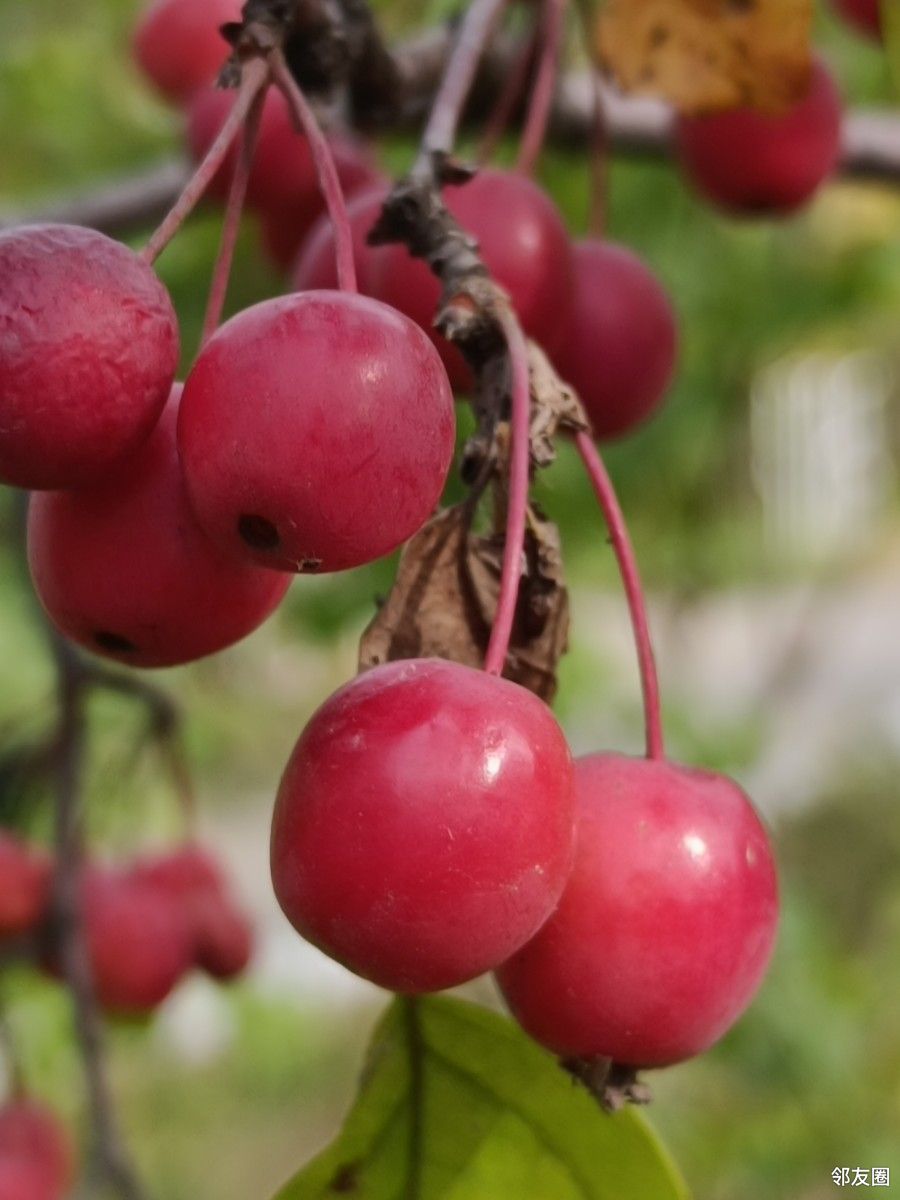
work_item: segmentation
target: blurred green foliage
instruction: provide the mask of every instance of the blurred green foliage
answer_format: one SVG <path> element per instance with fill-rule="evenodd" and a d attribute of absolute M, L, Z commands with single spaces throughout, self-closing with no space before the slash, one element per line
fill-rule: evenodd
<path fill-rule="evenodd" d="M 727 222 L 695 201 L 667 163 L 615 162 L 610 175 L 609 233 L 643 253 L 669 286 L 681 319 L 683 342 L 679 377 L 662 415 L 608 455 L 650 584 L 684 596 L 732 584 L 757 585 L 811 572 L 809 563 L 775 564 L 765 555 L 748 461 L 747 389 L 759 368 L 796 346 L 878 347 L 893 352 L 900 302 L 900 200 L 887 189 L 836 184 L 808 212 L 783 224 Z M 740 1027 L 706 1059 L 659 1077 L 654 1116 L 701 1200 L 815 1200 L 830 1193 L 834 1165 L 890 1165 L 898 1172 L 900 1034 L 895 999 L 900 989 L 900 814 L 894 801 L 896 762 L 852 764 L 814 811 L 779 825 L 786 914 L 775 968 L 760 1000 Z M 302 1013 L 294 1004 L 241 987 L 224 1000 L 232 1030 L 231 1051 L 199 1067 L 180 1059 L 153 1031 L 120 1026 L 111 1031 L 116 1083 L 130 1133 L 158 1200 L 263 1198 L 331 1133 L 359 1060 L 369 1016 Z M 0 211 L 25 212 L 46 200 L 153 163 L 179 149 L 179 120 L 144 87 L 127 53 L 134 0 L 0 0 Z M 391 580 L 391 561 L 345 575 L 299 582 L 277 623 L 228 656 L 167 677 L 189 713 L 188 743 L 208 805 L 264 800 L 305 715 L 353 665 L 353 639 Z M 49 824 L 39 778 L 32 794 L 6 769 L 12 751 L 35 744 L 49 721 L 53 681 L 15 545 L 11 504 L 0 504 L 0 820 L 22 822 L 41 837 Z M 105 699 L 91 712 L 97 736 L 91 762 L 91 829 L 110 851 L 130 849 L 138 827 L 153 838 L 171 832 L 179 820 L 152 761 L 131 762 L 139 714 Z M 17 973 L 2 980 L 31 1081 L 78 1121 L 82 1099 L 63 998 L 54 985 Z M 541 500 L 563 527 L 572 579 L 584 588 L 616 586 L 613 563 L 572 456 L 565 452 L 540 485 Z M 182 319 L 186 368 L 197 342 L 218 229 L 216 214 L 200 213 L 159 263 Z M 819 40 L 853 102 L 891 103 L 889 71 L 878 52 L 820 13 Z M 759 749 L 759 730 L 749 724 L 698 729 L 688 713 L 668 713 L 674 741 L 708 764 L 730 769 L 750 762 Z M 576 628 L 572 654 L 564 665 L 560 712 L 568 719 L 608 698 L 607 677 Z M 589 173 L 582 155 L 547 152 L 540 172 L 576 232 L 585 229 Z M 258 231 L 250 220 L 242 235 L 229 307 L 233 311 L 283 286 L 258 250 Z M 395 31 L 457 10 L 456 0 L 381 0 L 379 7 Z M 410 143 L 387 145 L 384 157 L 397 169 L 409 158 Z"/>

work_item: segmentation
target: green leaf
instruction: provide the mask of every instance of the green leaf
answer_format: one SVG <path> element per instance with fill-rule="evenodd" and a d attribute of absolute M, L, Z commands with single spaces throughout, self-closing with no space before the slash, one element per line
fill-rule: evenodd
<path fill-rule="evenodd" d="M 900 91 L 900 4 L 895 0 L 881 0 L 881 11 L 882 33 L 885 50 L 890 66 L 895 89 Z"/>
<path fill-rule="evenodd" d="M 346 1195 L 361 1200 L 687 1200 L 686 1185 L 645 1121 L 633 1110 L 609 1116 L 560 1069 L 555 1060 L 525 1037 L 510 1021 L 477 1006 L 446 997 L 395 1001 L 376 1030 L 363 1075 L 359 1097 L 336 1141 L 296 1176 L 276 1200 L 319 1200 Z"/>

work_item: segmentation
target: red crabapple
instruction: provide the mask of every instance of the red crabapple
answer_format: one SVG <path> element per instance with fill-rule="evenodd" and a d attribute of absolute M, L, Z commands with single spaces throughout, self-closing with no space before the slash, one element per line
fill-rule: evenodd
<path fill-rule="evenodd" d="M 267 220 L 287 223 L 296 230 L 297 246 L 308 227 L 324 209 L 313 156 L 307 138 L 295 129 L 286 100 L 280 91 L 270 88 L 266 94 L 247 192 L 247 204 L 266 215 Z M 205 89 L 193 97 L 188 113 L 187 139 L 192 155 L 198 161 L 205 155 L 235 102 L 234 90 Z M 334 133 L 329 138 L 343 189 L 349 194 L 378 177 L 363 147 L 345 135 Z M 225 198 L 238 151 L 234 145 L 210 187 L 210 196 Z"/>
<path fill-rule="evenodd" d="M 451 662 L 429 659 L 393 662 L 364 673 L 334 694 L 313 716 L 296 745 L 281 782 L 273 820 L 271 860 L 275 893 L 288 919 L 305 938 L 361 976 L 396 992 L 427 992 L 455 986 L 501 963 L 539 929 L 555 907 L 571 865 L 573 829 L 572 767 L 566 740 L 550 711 L 536 696 L 511 682 Z"/>
<path fill-rule="evenodd" d="M 500 968 L 496 977 L 513 1014 L 533 1038 L 558 1054 L 588 1058 L 604 1056 L 637 1068 L 665 1066 L 701 1053 L 722 1036 L 745 1010 L 758 988 L 770 958 L 776 931 L 778 908 L 776 873 L 767 834 L 746 795 L 725 777 L 664 762 L 598 753 L 575 762 L 578 815 L 575 864 L 558 908 L 537 936 Z"/>
<path fill-rule="evenodd" d="M 0 232 L 0 481 L 30 489 L 68 488 L 88 483 L 147 438 L 162 411 L 174 377 L 179 351 L 178 325 L 168 294 L 148 264 L 125 246 L 90 229 L 63 225 L 32 225 Z"/>
<path fill-rule="evenodd" d="M 553 202 L 532 180 L 516 172 L 486 168 L 463 186 L 445 188 L 444 201 L 461 226 L 478 241 L 482 257 L 495 280 L 508 291 L 525 332 L 552 354 L 562 338 L 570 307 L 573 275 L 572 258 L 567 231 Z M 434 330 L 433 323 L 440 297 L 440 284 L 426 263 L 411 256 L 405 246 L 391 243 L 379 259 L 372 294 L 408 315 L 430 335 L 441 353 L 454 387 L 465 388 L 470 380 L 469 370 L 458 350 Z"/>
<path fill-rule="evenodd" d="M 125 1016 L 148 1014 L 163 1002 L 192 965 L 193 940 L 188 920 L 174 896 L 126 872 L 90 867 L 85 873 L 82 885 L 85 927 L 90 960 L 98 1001 L 107 1012 Z"/>
<path fill-rule="evenodd" d="M 145 74 L 164 96 L 177 103 L 183 103 L 200 88 L 213 82 L 230 53 L 230 47 L 219 32 L 221 25 L 241 20 L 242 0 L 155 0 L 140 19 L 134 31 L 133 47 L 136 60 Z"/>
<path fill-rule="evenodd" d="M 97 484 L 74 492 L 47 492 L 31 497 L 28 522 L 28 557 L 35 590 L 55 626 L 67 637 L 94 652 L 139 667 L 169 666 L 203 657 L 243 639 L 274 611 L 289 586 L 291 576 L 237 561 L 213 544 L 196 523 L 185 490 L 176 445 L 176 424 L 181 386 L 176 384 L 166 410 L 149 440 Z"/>
<path fill-rule="evenodd" d="M 215 978 L 230 979 L 242 973 L 252 956 L 253 932 L 250 924 L 231 899 L 223 873 L 211 855 L 198 846 L 188 844 L 173 852 L 140 861 L 133 866 L 133 874 L 138 878 L 164 891 L 176 901 L 186 916 L 191 927 L 196 965 Z"/>
<path fill-rule="evenodd" d="M 374 300 L 353 294 L 320 290 L 265 301 L 231 318 L 205 345 L 187 379 L 179 419 L 178 438 L 189 496 L 200 524 L 223 548 L 271 566 L 296 571 L 337 571 L 383 557 L 421 527 L 440 497 L 454 449 L 454 402 L 441 362 L 425 335 L 403 315 Z"/>
<path fill-rule="evenodd" d="M 834 0 L 834 7 L 847 22 L 863 33 L 879 41 L 883 35 L 881 9 L 881 0 Z"/>
<path fill-rule="evenodd" d="M 287 271 L 293 266 L 304 243 L 322 223 L 331 224 L 321 192 L 317 184 L 310 194 L 283 209 L 271 208 L 260 212 L 263 244 L 275 266 Z M 387 191 L 386 182 L 365 156 L 357 143 L 339 134 L 330 134 L 329 141 L 348 208 L 352 209 L 356 198 L 377 189 L 383 198 Z"/>
<path fill-rule="evenodd" d="M 561 376 L 575 388 L 589 416 L 595 436 L 602 439 L 618 437 L 644 421 L 659 404 L 673 374 L 677 349 L 677 326 L 669 299 L 657 278 L 637 255 L 627 248 L 611 242 L 587 240 L 574 247 L 574 296 L 569 323 L 554 360 Z"/>
<path fill-rule="evenodd" d="M 49 856 L 29 846 L 7 833 L 0 831 L 0 938 L 17 936 L 34 930 L 45 915 L 49 900 L 52 868 Z"/>
<path fill-rule="evenodd" d="M 841 98 L 831 75 L 819 60 L 813 64 L 808 93 L 785 113 L 771 114 L 747 107 L 701 116 L 681 116 L 675 126 L 679 161 L 689 181 L 708 200 L 738 214 L 787 214 L 805 204 L 833 171 L 839 158 L 842 116 Z"/>
<path fill-rule="evenodd" d="M 292 285 L 296 291 L 332 290 L 337 288 L 336 252 L 333 226 L 329 216 L 325 214 L 320 217 L 309 231 L 302 245 L 292 273 Z M 363 294 L 371 295 L 379 256 L 384 252 L 382 248 L 367 244 L 367 237 L 378 218 L 387 193 L 385 186 L 378 185 L 359 192 L 348 202 L 347 212 L 353 240 L 353 249 L 359 289 Z"/>
<path fill-rule="evenodd" d="M 54 1112 L 33 1100 L 18 1098 L 7 1101 L 0 1109 L 0 1200 L 62 1200 L 74 1179 L 74 1152 L 70 1137 Z"/>

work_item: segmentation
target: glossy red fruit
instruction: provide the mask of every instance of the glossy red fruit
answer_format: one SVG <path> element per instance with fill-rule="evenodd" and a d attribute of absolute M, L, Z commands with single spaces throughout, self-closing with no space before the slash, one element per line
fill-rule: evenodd
<path fill-rule="evenodd" d="M 179 353 L 178 327 L 168 293 L 147 264 L 125 246 L 90 229 L 64 225 L 32 225 L 0 232 L 0 481 L 29 489 L 74 487 L 91 481 L 146 439 L 159 417 L 173 380 Z"/>
<path fill-rule="evenodd" d="M 88 949 L 98 999 L 105 1011 L 124 1016 L 143 1015 L 153 1011 L 165 1000 L 192 965 L 193 940 L 189 923 L 176 898 L 129 873 L 93 868 L 87 871 L 83 883 L 83 902 Z"/>
<path fill-rule="evenodd" d="M 776 215 L 789 213 L 805 204 L 835 169 L 840 151 L 842 112 L 841 98 L 830 74 L 821 62 L 814 62 L 808 94 L 785 113 L 773 115 L 747 107 L 704 116 L 680 117 L 675 128 L 680 163 L 689 181 L 704 197 L 732 212 L 748 215 Z"/>
<path fill-rule="evenodd" d="M 317 183 L 311 193 L 299 201 L 284 208 L 270 208 L 261 213 L 263 244 L 275 266 L 285 271 L 293 267 L 302 248 L 322 224 L 332 227 Z M 358 197 L 375 189 L 384 197 L 387 189 L 386 182 L 357 144 L 335 133 L 329 139 L 349 213 Z"/>
<path fill-rule="evenodd" d="M 569 322 L 554 361 L 562 377 L 576 389 L 590 418 L 595 435 L 601 439 L 615 438 L 631 431 L 655 411 L 672 379 L 677 353 L 677 325 L 670 301 L 660 282 L 641 259 L 628 248 L 609 242 L 590 240 L 575 245 L 574 297 Z"/>
<path fill-rule="evenodd" d="M 286 100 L 279 90 L 269 89 L 266 95 L 247 193 L 248 204 L 279 222 L 289 221 L 293 227 L 310 225 L 323 210 L 314 160 L 307 139 L 295 129 Z M 188 112 L 187 140 L 192 155 L 197 162 L 205 155 L 234 104 L 235 91 L 205 88 L 193 97 Z M 329 138 L 343 188 L 348 194 L 377 178 L 377 172 L 363 147 L 345 135 L 335 133 Z M 209 194 L 222 200 L 226 196 L 238 151 L 235 145 L 214 179 Z M 298 246 L 303 234 L 302 229 L 297 236 Z"/>
<path fill-rule="evenodd" d="M 74 1152 L 70 1137 L 56 1115 L 49 1109 L 33 1100 L 18 1099 L 9 1101 L 0 1108 L 0 1200 L 62 1200 L 74 1179 Z"/>
<path fill-rule="evenodd" d="M 188 844 L 176 851 L 144 860 L 135 864 L 133 871 L 137 877 L 167 892 L 179 904 L 192 930 L 194 962 L 199 967 L 217 979 L 233 979 L 245 970 L 252 956 L 253 944 L 253 928 L 231 899 L 225 878 L 216 860 L 199 846 Z"/>
<path fill-rule="evenodd" d="M 213 83 L 230 53 L 230 47 L 219 31 L 222 25 L 240 20 L 243 0 L 157 0 L 145 11 L 134 31 L 133 48 L 136 59 L 143 72 L 165 97 L 177 103 L 183 103 L 200 88 Z"/>
<path fill-rule="evenodd" d="M 52 866 L 48 855 L 25 844 L 13 836 L 0 831 L 0 938 L 17 936 L 32 931 L 43 919 L 49 902 Z"/>
<path fill-rule="evenodd" d="M 454 663 L 429 659 L 389 663 L 363 674 L 333 695 L 314 715 L 298 741 L 280 785 L 272 829 L 271 860 L 275 893 L 288 919 L 303 936 L 358 974 L 396 992 L 428 992 L 457 985 L 497 965 L 534 934 L 553 910 L 569 872 L 573 837 L 572 765 L 566 741 L 550 710 L 536 697 L 515 684 Z"/>
<path fill-rule="evenodd" d="M 254 948 L 254 937 L 252 924 L 225 895 L 216 897 L 209 897 L 205 909 L 201 935 L 198 939 L 196 950 L 196 965 L 213 978 L 222 981 L 230 981 L 242 975 L 250 964 Z"/>
<path fill-rule="evenodd" d="M 746 795 L 728 778 L 663 762 L 600 753 L 575 763 L 579 812 L 575 865 L 557 910 L 537 936 L 496 973 L 513 1014 L 532 1037 L 558 1054 L 589 1058 L 604 1055 L 634 1067 L 661 1067 L 701 1053 L 721 1037 L 741 1015 L 759 987 L 773 948 L 778 915 L 777 878 L 767 834 Z"/>
<path fill-rule="evenodd" d="M 353 239 L 354 258 L 359 289 L 364 294 L 371 296 L 376 278 L 378 256 L 383 253 L 383 248 L 368 245 L 367 238 L 379 215 L 386 195 L 386 189 L 381 185 L 360 191 L 348 202 L 347 211 Z M 338 286 L 333 227 L 329 216 L 323 215 L 314 224 L 303 243 L 292 274 L 292 285 L 298 291 L 333 290 Z"/>
<path fill-rule="evenodd" d="M 881 11 L 881 0 L 834 0 L 834 6 L 839 14 L 850 24 L 861 32 L 874 39 L 881 40 L 883 33 Z"/>
<path fill-rule="evenodd" d="M 198 659 L 243 639 L 274 611 L 289 586 L 291 576 L 236 561 L 211 542 L 194 520 L 183 482 L 175 439 L 181 386 L 177 385 L 164 414 L 150 438 L 97 485 L 74 492 L 42 493 L 31 498 L 28 522 L 28 556 L 34 587 L 53 624 L 67 637 L 94 652 L 134 666 L 163 667 Z"/>
<path fill-rule="evenodd" d="M 28 1158 L 5 1158 L 0 1154 L 0 1200 L 63 1200 L 64 1192 L 60 1189 L 52 1186 L 42 1165 Z"/>
<path fill-rule="evenodd" d="M 486 168 L 464 186 L 446 188 L 443 195 L 448 207 L 464 229 L 478 241 L 484 262 L 498 283 L 508 291 L 525 332 L 552 354 L 563 334 L 572 298 L 573 266 L 568 235 L 560 215 L 549 197 L 530 179 L 519 173 Z M 440 351 L 455 388 L 465 388 L 470 383 L 470 374 L 459 352 L 434 330 L 433 324 L 440 297 L 440 285 L 426 263 L 411 256 L 403 245 L 390 245 L 379 259 L 378 275 L 374 282 L 374 295 L 408 315 L 430 335 Z"/>
<path fill-rule="evenodd" d="M 231 319 L 205 344 L 186 383 L 177 432 L 187 485 L 195 513 L 204 528 L 223 548 L 272 566 L 295 571 L 336 571 L 384 556 L 419 529 L 431 513 L 441 494 L 454 449 L 453 397 L 438 356 L 422 332 L 402 314 L 363 296 L 322 290 L 265 301 Z"/>

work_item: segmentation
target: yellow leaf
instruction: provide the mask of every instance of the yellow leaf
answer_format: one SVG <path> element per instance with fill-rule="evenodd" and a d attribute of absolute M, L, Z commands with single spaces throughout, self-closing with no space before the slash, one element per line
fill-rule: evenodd
<path fill-rule="evenodd" d="M 746 105 L 778 112 L 803 97 L 809 81 L 812 0 L 606 0 L 596 22 L 596 51 L 601 66 L 624 91 L 659 96 L 683 112 L 698 113 Z"/>

